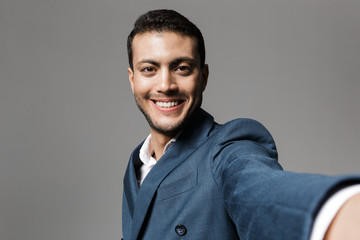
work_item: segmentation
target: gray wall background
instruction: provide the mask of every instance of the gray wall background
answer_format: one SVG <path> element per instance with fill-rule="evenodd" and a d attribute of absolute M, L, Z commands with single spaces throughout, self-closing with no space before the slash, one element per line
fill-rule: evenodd
<path fill-rule="evenodd" d="M 221 123 L 237 117 L 255 118 L 264 124 L 273 135 L 278 146 L 281 164 L 288 170 L 328 174 L 358 173 L 360 169 L 360 108 L 360 0 L 279 0 L 213 1 L 197 0 L 185 1 L 45 0 L 1 0 L 0 6 L 0 240 L 78 240 L 119 239 L 121 235 L 121 214 L 122 180 L 130 151 L 149 133 L 146 122 L 135 106 L 128 82 L 127 72 L 126 37 L 138 15 L 148 10 L 158 8 L 174 8 L 195 22 L 203 32 L 206 41 L 210 76 L 203 106 Z"/>

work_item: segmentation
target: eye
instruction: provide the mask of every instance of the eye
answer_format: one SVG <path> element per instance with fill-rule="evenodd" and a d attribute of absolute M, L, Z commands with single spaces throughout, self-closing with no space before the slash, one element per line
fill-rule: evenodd
<path fill-rule="evenodd" d="M 180 72 L 184 74 L 190 74 L 192 72 L 192 68 L 190 66 L 182 65 L 178 67 L 174 70 Z"/>
<path fill-rule="evenodd" d="M 145 68 L 141 68 L 141 72 L 145 72 L 150 73 L 156 70 L 152 67 L 143 67 Z"/>

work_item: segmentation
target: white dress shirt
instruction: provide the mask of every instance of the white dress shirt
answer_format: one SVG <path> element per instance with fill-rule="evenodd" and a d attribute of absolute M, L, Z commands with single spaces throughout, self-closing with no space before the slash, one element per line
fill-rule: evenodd
<path fill-rule="evenodd" d="M 146 139 L 143 144 L 140 150 L 139 154 L 140 160 L 141 160 L 143 164 L 140 169 L 140 176 L 137 176 L 138 185 L 141 186 L 145 178 L 152 168 L 157 162 L 155 158 L 153 158 L 154 151 L 150 148 L 151 133 Z M 176 139 L 179 135 L 178 133 L 174 138 L 173 138 L 166 144 L 164 149 L 164 153 L 175 143 Z"/>

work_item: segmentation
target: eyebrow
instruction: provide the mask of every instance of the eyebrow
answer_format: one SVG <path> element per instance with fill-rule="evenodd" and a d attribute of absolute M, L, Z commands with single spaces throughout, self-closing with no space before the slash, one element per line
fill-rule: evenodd
<path fill-rule="evenodd" d="M 194 58 L 186 57 L 180 57 L 175 59 L 170 62 L 170 67 L 172 68 L 178 65 L 183 62 L 187 62 L 192 65 L 195 65 L 196 60 Z M 160 63 L 151 59 L 142 59 L 144 60 L 140 60 L 136 65 L 137 66 L 144 63 L 148 63 L 155 66 L 160 67 Z"/>
<path fill-rule="evenodd" d="M 160 65 L 159 63 L 153 60 L 149 59 L 144 59 L 142 60 L 137 63 L 136 64 L 137 68 L 140 64 L 146 63 L 150 63 L 148 64 L 154 65 L 159 67 Z"/>

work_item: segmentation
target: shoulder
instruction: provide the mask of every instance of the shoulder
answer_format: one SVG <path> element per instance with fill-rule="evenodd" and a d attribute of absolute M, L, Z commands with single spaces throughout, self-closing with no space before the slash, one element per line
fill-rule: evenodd
<path fill-rule="evenodd" d="M 244 140 L 253 141 L 262 144 L 273 144 L 274 141 L 270 133 L 263 124 L 253 119 L 245 118 L 239 118 L 228 122 L 219 126 L 216 134 L 218 139 L 229 141 L 230 140 L 237 141 Z"/>
<path fill-rule="evenodd" d="M 238 118 L 216 127 L 213 140 L 212 153 L 215 158 L 219 157 L 223 159 L 228 157 L 235 158 L 254 156 L 268 156 L 277 161 L 277 152 L 275 143 L 269 131 L 259 122 L 255 120 L 247 118 Z"/>
<path fill-rule="evenodd" d="M 263 124 L 256 120 L 248 118 L 238 118 L 233 120 L 232 120 L 223 124 L 223 128 L 226 129 L 236 129 L 241 130 L 247 132 L 251 131 L 251 132 L 255 131 L 256 132 L 263 131 L 267 131 Z"/>

